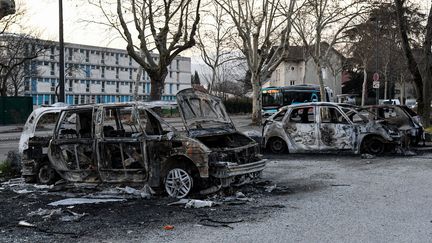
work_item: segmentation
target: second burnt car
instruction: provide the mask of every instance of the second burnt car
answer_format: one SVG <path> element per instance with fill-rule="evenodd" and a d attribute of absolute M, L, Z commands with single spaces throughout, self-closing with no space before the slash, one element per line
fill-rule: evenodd
<path fill-rule="evenodd" d="M 178 131 L 158 116 L 151 108 L 140 102 L 132 103 L 100 104 L 73 106 L 62 110 L 50 144 L 48 153 L 51 164 L 62 178 L 70 182 L 104 182 L 121 183 L 126 182 L 147 184 L 152 187 L 163 187 L 169 196 L 179 198 L 185 197 L 195 188 L 206 189 L 216 187 L 228 186 L 242 177 L 253 176 L 264 169 L 266 161 L 261 158 L 257 144 L 249 138 L 236 133 L 235 127 L 231 129 L 229 134 L 225 132 L 225 138 L 220 132 L 217 138 L 209 133 L 205 137 L 195 136 L 190 136 Z M 202 117 L 203 124 L 205 115 L 212 114 L 213 118 L 222 120 L 227 118 L 226 113 L 220 101 L 214 97 L 207 96 L 193 100 L 194 117 L 187 117 L 186 124 L 198 121 L 197 117 Z M 178 93 L 178 99 L 185 100 L 195 93 L 191 90 Z M 215 107 L 208 107 L 210 101 Z"/>
<path fill-rule="evenodd" d="M 351 108 L 342 107 L 334 103 L 322 102 L 309 103 L 289 106 L 283 108 L 266 121 L 263 130 L 264 146 L 274 153 L 291 152 L 289 153 L 320 152 L 336 152 L 349 151 L 357 154 L 362 153 L 378 154 L 382 153 L 387 149 L 400 144 L 401 136 L 398 130 L 374 121 L 370 119 L 367 111 L 361 113 Z"/>
<path fill-rule="evenodd" d="M 378 120 L 384 121 L 387 125 L 396 127 L 398 129 L 403 132 L 406 137 L 407 141 L 406 142 L 412 145 L 417 145 L 420 141 L 424 140 L 424 129 L 421 123 L 420 118 L 415 112 L 408 107 L 403 105 L 374 105 L 370 106 L 361 107 L 357 108 L 358 111 L 365 110 L 371 111 L 374 115 L 373 119 Z"/>

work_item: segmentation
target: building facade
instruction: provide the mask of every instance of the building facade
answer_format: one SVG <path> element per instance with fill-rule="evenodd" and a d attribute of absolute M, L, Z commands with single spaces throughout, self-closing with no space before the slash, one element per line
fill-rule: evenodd
<path fill-rule="evenodd" d="M 289 49 L 288 56 L 278 67 L 268 80 L 264 83 L 263 87 L 280 86 L 286 86 L 304 84 L 315 84 L 319 85 L 319 81 L 318 77 L 317 68 L 312 58 L 307 55 L 304 47 L 300 46 L 291 46 Z M 334 49 L 331 50 L 329 61 L 330 64 L 325 66 L 321 69 L 323 77 L 324 85 L 333 90 L 334 95 L 338 95 L 342 93 L 342 71 L 344 57 Z"/>
<path fill-rule="evenodd" d="M 128 54 L 126 50 L 68 43 L 65 43 L 65 102 L 69 104 L 101 103 L 116 102 L 126 102 L 132 100 L 139 65 Z M 59 78 L 59 46 L 57 42 L 51 42 L 44 54 L 26 64 L 26 71 L 29 75 L 25 77 L 24 84 L 24 95 L 32 96 L 34 105 L 50 105 L 57 101 L 56 97 Z M 169 67 L 162 96 L 162 100 L 175 100 L 176 93 L 180 90 L 191 87 L 191 58 L 178 56 L 173 61 Z M 140 100 L 148 100 L 151 87 L 149 76 L 144 71 L 140 80 L 138 93 Z M 158 55 L 154 54 L 153 58 L 157 63 Z"/>

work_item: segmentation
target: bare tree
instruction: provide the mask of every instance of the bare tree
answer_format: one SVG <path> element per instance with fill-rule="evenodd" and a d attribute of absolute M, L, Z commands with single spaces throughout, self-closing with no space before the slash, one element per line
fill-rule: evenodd
<path fill-rule="evenodd" d="M 91 22 L 104 25 L 117 31 L 127 43 L 127 48 L 128 53 L 145 71 L 151 79 L 151 83 L 150 100 L 160 100 L 162 95 L 166 77 L 168 73 L 168 67 L 177 55 L 195 45 L 195 37 L 200 16 L 199 12 L 201 0 L 125 0 L 89 0 L 89 3 L 100 9 L 106 21 L 92 20 Z M 111 11 L 115 5 L 116 12 Z M 157 51 L 157 57 L 153 51 Z"/>
<path fill-rule="evenodd" d="M 405 54 L 405 58 L 407 62 L 409 71 L 413 77 L 413 81 L 416 88 L 418 107 L 418 111 L 422 118 L 423 126 L 430 126 L 431 105 L 432 95 L 431 97 L 432 81 L 432 54 L 431 50 L 432 46 L 432 7 L 429 11 L 426 27 L 426 32 L 421 53 L 421 59 L 423 66 L 421 71 L 420 66 L 413 54 L 408 34 L 409 32 L 407 24 L 407 20 L 409 17 L 405 8 L 406 0 L 394 0 L 396 5 L 398 24 L 402 42 L 402 46 Z"/>
<path fill-rule="evenodd" d="M 365 0 L 339 1 L 329 0 L 304 0 L 303 6 L 297 14 L 293 22 L 293 26 L 306 50 L 316 66 L 317 75 L 319 80 L 321 100 L 326 100 L 326 96 L 324 83 L 322 69 L 329 60 L 336 45 L 341 42 L 344 38 L 343 34 L 346 29 L 350 28 L 356 17 L 365 13 Z"/>
<path fill-rule="evenodd" d="M 14 0 L 0 0 L 0 19 L 3 19 L 4 17 L 15 13 L 15 4 Z"/>
<path fill-rule="evenodd" d="M 211 78 L 209 82 L 209 92 L 211 95 L 215 83 L 219 81 L 218 72 L 219 67 L 225 63 L 240 58 L 236 56 L 230 43 L 232 38 L 234 25 L 232 26 L 227 15 L 220 5 L 219 5 L 213 0 L 212 0 L 203 7 L 205 13 L 204 19 L 202 19 L 198 29 L 197 42 L 197 46 L 201 53 L 201 57 L 204 63 L 208 66 L 211 71 Z"/>
<path fill-rule="evenodd" d="M 25 70 L 25 63 L 29 64 L 30 61 L 44 54 L 47 45 L 42 41 L 33 37 L 33 36 L 26 34 L 1 34 L 0 37 L 0 96 L 6 96 L 13 86 L 13 95 L 18 95 L 19 91 L 22 87 L 24 77 L 29 75 L 31 71 Z"/>
<path fill-rule="evenodd" d="M 237 45 L 245 57 L 249 69 L 251 73 L 251 80 L 253 92 L 252 102 L 253 104 L 252 117 L 253 124 L 261 124 L 261 109 L 262 105 L 261 92 L 262 84 L 288 55 L 289 40 L 291 31 L 292 17 L 296 0 L 290 0 L 287 7 L 279 0 L 250 1 L 240 0 L 215 0 L 225 11 L 230 16 L 233 23 L 237 30 L 240 41 Z"/>

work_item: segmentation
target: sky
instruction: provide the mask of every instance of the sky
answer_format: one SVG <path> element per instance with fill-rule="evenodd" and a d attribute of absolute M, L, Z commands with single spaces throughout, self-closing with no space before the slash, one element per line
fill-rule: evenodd
<path fill-rule="evenodd" d="M 127 46 L 124 41 L 120 39 L 113 39 L 114 34 L 108 34 L 103 28 L 96 26 L 88 26 L 80 20 L 89 16 L 97 14 L 96 10 L 88 7 L 87 0 L 63 0 L 64 28 L 64 38 L 65 42 L 107 47 L 119 48 L 123 49 Z M 42 33 L 41 38 L 52 40 L 58 40 L 58 15 L 59 17 L 58 4 L 59 0 L 16 0 L 16 4 L 19 5 L 25 3 L 24 5 L 28 12 L 26 24 L 28 24 Z M 195 70 L 194 66 L 200 65 L 199 54 L 196 50 L 189 50 L 182 53 L 181 56 L 187 56 L 192 58 L 192 69 Z M 430 0 L 414 0 L 423 5 L 425 12 L 430 8 L 431 2 Z"/>

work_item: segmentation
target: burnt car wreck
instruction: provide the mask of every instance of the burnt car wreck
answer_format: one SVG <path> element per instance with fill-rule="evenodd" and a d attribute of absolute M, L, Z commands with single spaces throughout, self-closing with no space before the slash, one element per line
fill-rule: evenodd
<path fill-rule="evenodd" d="M 277 113 L 270 117 L 265 123 L 263 130 L 263 146 L 274 153 L 288 152 L 293 153 L 318 152 L 349 152 L 357 154 L 362 153 L 379 154 L 392 149 L 401 144 L 401 134 L 398 129 L 386 125 L 371 119 L 372 114 L 367 111 L 360 112 L 354 109 L 327 102 L 316 102 L 288 106 L 283 108 Z"/>
<path fill-rule="evenodd" d="M 259 153 L 259 144 L 236 130 L 219 99 L 191 89 L 178 92 L 177 97 L 187 133 L 180 132 L 162 119 L 148 106 L 141 102 L 130 103 L 82 105 L 65 108 L 61 112 L 48 149 L 48 155 L 51 165 L 63 179 L 69 182 L 145 183 L 154 188 L 164 188 L 169 196 L 179 198 L 185 197 L 194 189 L 208 190 L 216 188 L 226 187 L 237 181 L 247 177 L 253 178 L 264 169 L 266 162 Z"/>

